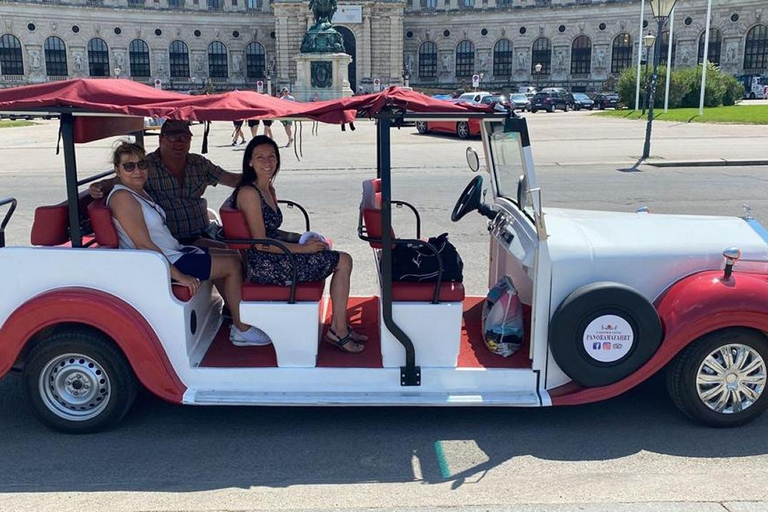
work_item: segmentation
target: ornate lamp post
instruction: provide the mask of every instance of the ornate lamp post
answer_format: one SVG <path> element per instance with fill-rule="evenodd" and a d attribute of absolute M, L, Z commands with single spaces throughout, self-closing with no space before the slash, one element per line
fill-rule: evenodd
<path fill-rule="evenodd" d="M 648 68 L 648 62 L 650 54 L 651 48 L 654 44 L 656 37 L 649 32 L 642 40 L 643 45 L 646 50 L 644 78 L 645 89 L 644 93 L 642 110 L 642 114 L 645 114 L 648 96 L 648 82 L 647 78 Z"/>
<path fill-rule="evenodd" d="M 192 94 L 195 94 L 196 88 L 196 78 L 197 77 L 194 76 L 190 77 L 191 87 Z"/>
<path fill-rule="evenodd" d="M 404 67 L 403 74 L 404 85 L 405 87 L 409 87 L 409 81 L 411 76 L 411 72 L 410 68 L 407 63 L 406 63 Z"/>
<path fill-rule="evenodd" d="M 649 106 L 645 140 L 642 158 L 647 159 L 650 154 L 650 145 L 654 108 L 654 100 L 655 92 L 658 76 L 659 57 L 661 49 L 662 34 L 663 28 L 672 10 L 675 6 L 677 0 L 650 0 L 653 15 L 657 22 L 657 35 L 655 40 L 653 73 L 651 80 L 649 98 Z"/>
<path fill-rule="evenodd" d="M 542 64 L 538 63 L 534 66 L 534 68 L 536 76 L 536 86 L 537 90 L 538 90 L 540 86 L 539 82 L 540 74 L 543 68 Z"/>

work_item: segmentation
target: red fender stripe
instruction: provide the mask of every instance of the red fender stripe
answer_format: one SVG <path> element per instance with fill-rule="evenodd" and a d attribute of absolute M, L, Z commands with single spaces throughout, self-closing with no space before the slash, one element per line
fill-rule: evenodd
<path fill-rule="evenodd" d="M 36 296 L 19 307 L 8 319 L 0 330 L 0 378 L 8 372 L 29 339 L 42 329 L 62 323 L 78 323 L 91 326 L 103 332 L 115 342 L 126 356 L 140 382 L 158 397 L 173 403 L 181 403 L 186 387 L 177 376 L 156 334 L 144 318 L 131 306 L 117 297 L 97 290 L 71 287 L 59 289 Z"/>
<path fill-rule="evenodd" d="M 705 334 L 728 327 L 745 327 L 768 332 L 768 276 L 741 272 L 734 273 L 730 279 L 723 279 L 723 271 L 705 271 L 687 277 L 674 284 L 657 300 L 655 305 L 661 319 L 664 330 L 664 338 L 659 349 L 647 363 L 630 376 L 611 385 L 595 388 L 584 388 L 570 383 L 549 391 L 553 405 L 575 405 L 600 401 L 614 397 L 640 384 L 661 369 L 689 344 Z"/>

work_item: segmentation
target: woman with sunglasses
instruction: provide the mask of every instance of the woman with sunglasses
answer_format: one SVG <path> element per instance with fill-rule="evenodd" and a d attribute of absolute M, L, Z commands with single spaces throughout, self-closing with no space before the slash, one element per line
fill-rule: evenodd
<path fill-rule="evenodd" d="M 169 260 L 172 279 L 188 288 L 192 294 L 196 294 L 202 280 L 213 280 L 232 314 L 233 323 L 230 329 L 230 341 L 238 346 L 266 345 L 272 343 L 264 332 L 241 322 L 239 315 L 239 304 L 241 300 L 242 268 L 238 252 L 224 249 L 202 248 L 181 245 L 172 235 L 165 223 L 165 212 L 149 195 L 144 189 L 148 176 L 148 162 L 143 148 L 133 143 L 121 142 L 113 152 L 113 163 L 117 181 L 106 202 L 112 213 L 114 225 L 118 234 L 120 248 L 151 250 L 162 254 Z"/>

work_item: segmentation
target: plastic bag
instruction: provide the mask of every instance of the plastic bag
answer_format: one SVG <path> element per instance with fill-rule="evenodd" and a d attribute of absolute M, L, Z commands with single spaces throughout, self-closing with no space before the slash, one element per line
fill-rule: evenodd
<path fill-rule="evenodd" d="M 522 346 L 524 333 L 524 322 L 521 304 L 516 289 L 508 276 L 503 276 L 488 293 L 482 310 L 482 326 L 484 343 L 490 352 L 505 357 L 511 356 Z"/>

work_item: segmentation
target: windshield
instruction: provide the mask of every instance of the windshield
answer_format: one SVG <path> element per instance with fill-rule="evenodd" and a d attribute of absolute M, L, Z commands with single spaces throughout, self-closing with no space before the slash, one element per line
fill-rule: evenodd
<path fill-rule="evenodd" d="M 509 199 L 533 220 L 533 206 L 528 193 L 529 186 L 524 163 L 522 140 L 522 133 L 515 131 L 504 131 L 503 125 L 497 124 L 490 135 L 490 152 L 493 165 L 497 195 Z"/>
<path fill-rule="evenodd" d="M 510 97 L 515 101 L 526 101 L 527 99 L 527 97 L 523 94 L 515 94 Z"/>

